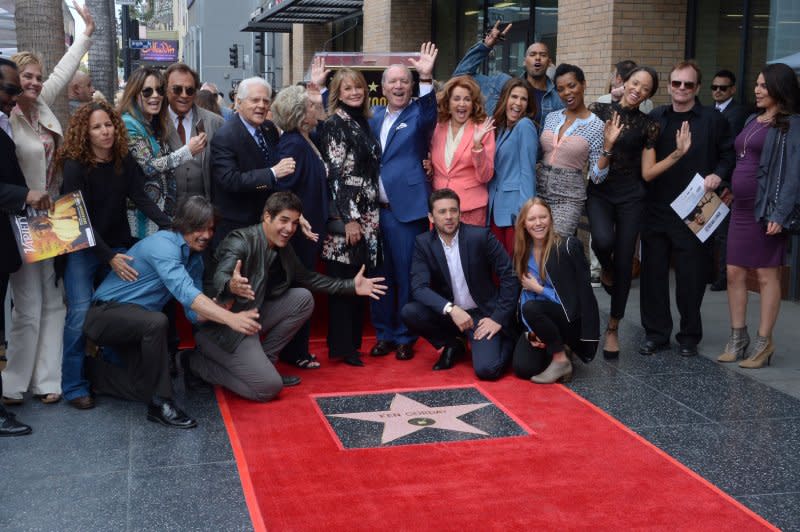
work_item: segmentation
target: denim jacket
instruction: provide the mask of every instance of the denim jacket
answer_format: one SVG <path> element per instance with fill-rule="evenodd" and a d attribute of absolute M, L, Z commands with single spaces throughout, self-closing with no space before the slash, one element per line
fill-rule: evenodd
<path fill-rule="evenodd" d="M 493 114 L 502 89 L 511 76 L 505 73 L 486 75 L 479 73 L 480 66 L 492 50 L 480 41 L 470 48 L 454 70 L 453 77 L 463 75 L 471 75 L 477 82 L 485 99 L 486 110 L 489 115 Z M 541 127 L 548 113 L 563 108 L 564 104 L 556 93 L 554 83 L 547 77 L 547 90 L 542 99 L 541 106 L 541 119 L 538 129 L 541 133 Z"/>

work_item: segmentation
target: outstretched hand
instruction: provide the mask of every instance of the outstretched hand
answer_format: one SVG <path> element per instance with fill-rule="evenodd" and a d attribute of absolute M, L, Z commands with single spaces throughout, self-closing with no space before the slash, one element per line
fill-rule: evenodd
<path fill-rule="evenodd" d="M 485 138 L 490 132 L 495 130 L 494 121 L 493 117 L 487 117 L 484 122 L 474 129 L 474 145 L 473 147 L 477 150 L 483 148 L 483 142 Z"/>
<path fill-rule="evenodd" d="M 87 37 L 91 37 L 95 29 L 95 23 L 93 18 L 86 4 L 79 6 L 75 0 L 73 0 L 73 7 L 78 13 L 84 21 L 85 27 L 84 33 Z"/>
<path fill-rule="evenodd" d="M 611 118 L 605 122 L 604 135 L 604 148 L 608 151 L 610 151 L 624 128 L 620 115 L 615 111 L 614 111 Z"/>
<path fill-rule="evenodd" d="M 319 233 L 314 233 L 310 222 L 301 214 L 299 221 L 299 224 L 301 231 L 305 238 L 313 242 L 317 242 L 319 239 Z"/>
<path fill-rule="evenodd" d="M 679 129 L 676 133 L 676 147 L 681 156 L 687 153 L 691 146 L 691 133 L 689 123 L 688 121 L 684 121 Z"/>
<path fill-rule="evenodd" d="M 431 79 L 436 58 L 438 54 L 438 50 L 433 42 L 426 42 L 421 45 L 419 59 L 409 58 L 408 61 L 412 67 L 416 69 L 419 74 L 420 78 L 427 79 Z"/>
<path fill-rule="evenodd" d="M 354 278 L 355 288 L 356 294 L 362 296 L 368 296 L 376 300 L 386 293 L 387 286 L 379 283 L 384 282 L 384 277 L 367 278 L 364 276 L 365 268 L 363 264 L 359 271 Z"/>
<path fill-rule="evenodd" d="M 250 300 L 255 300 L 255 294 L 247 278 L 241 275 L 242 260 L 237 260 L 237 261 L 228 284 L 229 290 L 235 296 Z"/>
<path fill-rule="evenodd" d="M 327 77 L 331 70 L 325 68 L 325 57 L 319 56 L 312 59 L 310 83 L 320 89 L 324 88 Z"/>
<path fill-rule="evenodd" d="M 512 26 L 512 23 L 507 24 L 505 28 L 501 31 L 499 27 L 501 21 L 497 20 L 494 25 L 492 29 L 489 31 L 484 39 L 484 43 L 488 48 L 493 48 L 496 43 L 505 40 L 506 35 L 510 30 Z"/>

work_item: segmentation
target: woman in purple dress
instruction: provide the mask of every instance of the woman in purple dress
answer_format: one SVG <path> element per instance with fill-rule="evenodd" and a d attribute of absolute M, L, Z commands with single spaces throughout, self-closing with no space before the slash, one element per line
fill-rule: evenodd
<path fill-rule="evenodd" d="M 800 86 L 793 70 L 785 64 L 777 63 L 765 67 L 758 77 L 755 88 L 755 97 L 758 114 L 750 117 L 735 141 L 737 163 L 732 177 L 733 201 L 727 247 L 727 283 L 732 332 L 724 351 L 717 359 L 721 362 L 733 362 L 745 355 L 739 366 L 745 368 L 760 368 L 769 363 L 774 351 L 771 335 L 779 311 L 781 296 L 781 270 L 786 252 L 787 236 L 783 229 L 788 222 L 800 188 L 800 161 L 796 154 L 800 148 L 800 118 L 797 114 L 800 104 Z M 760 321 L 756 339 L 751 345 L 745 322 L 747 301 L 746 277 L 748 270 L 756 270 L 760 287 Z"/>

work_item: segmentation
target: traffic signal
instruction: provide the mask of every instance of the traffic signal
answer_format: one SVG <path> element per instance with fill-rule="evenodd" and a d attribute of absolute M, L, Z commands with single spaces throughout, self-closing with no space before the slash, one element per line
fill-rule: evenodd
<path fill-rule="evenodd" d="M 235 44 L 229 48 L 229 64 L 234 68 L 238 68 L 239 64 L 238 51 L 238 46 Z"/>
<path fill-rule="evenodd" d="M 255 54 L 264 54 L 264 33 L 256 33 L 254 36 L 254 50 Z"/>

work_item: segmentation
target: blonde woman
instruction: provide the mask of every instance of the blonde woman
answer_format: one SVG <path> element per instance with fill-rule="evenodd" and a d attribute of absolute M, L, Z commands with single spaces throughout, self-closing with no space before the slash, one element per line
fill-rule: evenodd
<path fill-rule="evenodd" d="M 18 271 L 10 275 L 10 286 L 14 303 L 7 355 L 8 364 L 3 373 L 3 400 L 5 404 L 20 404 L 26 391 L 31 390 L 35 397 L 48 404 L 61 400 L 61 372 L 62 338 L 65 315 L 62 287 L 56 283 L 54 259 L 23 265 Z M 95 27 L 93 19 L 87 8 L 74 6 L 84 21 L 85 28 L 45 81 L 42 63 L 36 54 L 25 51 L 17 53 L 11 58 L 18 66 L 22 91 L 9 118 L 16 148 L 17 157 L 28 187 L 33 190 L 47 190 L 51 197 L 58 196 L 62 178 L 54 163 L 56 152 L 63 140 L 63 129 L 50 107 L 60 93 L 66 89 L 78 67 L 81 59 L 89 50 L 91 36 Z"/>

